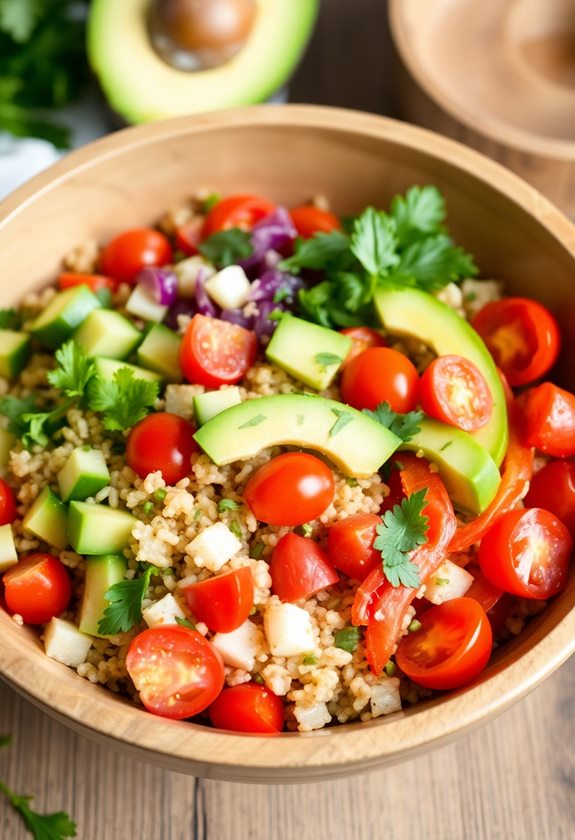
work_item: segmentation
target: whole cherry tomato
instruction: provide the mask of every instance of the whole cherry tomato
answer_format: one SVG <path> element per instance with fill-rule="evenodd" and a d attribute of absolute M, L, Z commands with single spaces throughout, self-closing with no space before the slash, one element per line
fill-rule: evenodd
<path fill-rule="evenodd" d="M 557 457 L 570 457 L 575 455 L 575 395 L 549 382 L 545 382 L 527 392 L 524 404 L 525 426 L 525 443 L 549 455 Z"/>
<path fill-rule="evenodd" d="M 44 624 L 64 612 L 70 601 L 72 593 L 71 581 L 66 568 L 57 557 L 46 553 L 35 553 L 25 557 L 3 575 L 6 604 L 10 612 L 21 615 L 26 624 Z"/>
<path fill-rule="evenodd" d="M 341 391 L 343 400 L 357 409 L 375 409 L 380 402 L 388 402 L 393 410 L 399 413 L 406 413 L 415 408 L 417 401 L 419 379 L 416 369 L 410 360 L 401 353 L 391 348 L 383 347 L 374 347 L 366 350 L 346 364 L 343 369 L 341 381 Z"/>
<path fill-rule="evenodd" d="M 330 232 L 334 230 L 341 230 L 341 224 L 337 216 L 330 212 L 316 207 L 312 205 L 303 205 L 289 210 L 293 222 L 299 236 L 306 238 L 310 238 L 319 232 Z"/>
<path fill-rule="evenodd" d="M 199 448 L 193 437 L 195 429 L 185 418 L 166 412 L 157 412 L 148 415 L 133 426 L 128 437 L 126 447 L 126 462 L 142 478 L 153 472 L 160 470 L 166 484 L 173 485 L 190 474 L 191 467 L 190 460 L 193 453 L 197 452 Z"/>
<path fill-rule="evenodd" d="M 350 361 L 367 349 L 375 347 L 383 347 L 387 346 L 387 340 L 376 330 L 366 326 L 359 326 L 355 327 L 351 327 L 340 330 L 341 333 L 352 339 L 352 345 L 351 349 L 343 362 L 343 366 L 347 365 Z"/>
<path fill-rule="evenodd" d="M 100 258 L 102 273 L 120 282 L 134 284 L 139 273 L 143 268 L 151 266 L 160 266 L 170 263 L 172 259 L 172 249 L 168 239 L 161 233 L 151 228 L 135 228 L 123 232 L 109 241 L 102 251 Z"/>
<path fill-rule="evenodd" d="M 207 238 L 215 233 L 231 228 L 240 228 L 249 231 L 256 223 L 275 210 L 275 205 L 263 197 L 251 195 L 236 195 L 224 198 L 215 204 L 206 216 L 203 229 L 203 238 Z"/>

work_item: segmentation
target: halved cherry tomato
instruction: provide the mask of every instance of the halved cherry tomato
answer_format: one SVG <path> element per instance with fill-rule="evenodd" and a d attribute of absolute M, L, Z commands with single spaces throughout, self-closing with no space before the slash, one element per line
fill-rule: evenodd
<path fill-rule="evenodd" d="M 188 475 L 191 469 L 190 459 L 193 453 L 200 450 L 193 437 L 195 430 L 191 423 L 180 416 L 166 412 L 156 412 L 148 415 L 133 426 L 128 436 L 126 447 L 126 463 L 143 479 L 150 473 L 160 470 L 166 484 L 173 485 Z"/>
<path fill-rule="evenodd" d="M 545 382 L 527 392 L 524 405 L 525 419 L 525 442 L 544 453 L 557 457 L 570 457 L 575 455 L 575 395 L 549 382 Z"/>
<path fill-rule="evenodd" d="M 338 521 L 329 528 L 328 535 L 328 551 L 329 557 L 334 566 L 349 577 L 356 580 L 363 580 L 372 570 L 381 566 L 382 561 L 381 552 L 372 547 L 377 534 L 376 527 L 381 524 L 381 517 L 374 514 L 357 514 Z"/>
<path fill-rule="evenodd" d="M 217 319 L 196 314 L 189 323 L 183 338 L 180 353 L 180 362 L 183 374 L 187 381 L 196 384 L 201 384 L 209 388 L 217 388 L 223 384 L 234 384 L 242 378 L 254 362 L 257 350 L 257 339 L 254 333 L 240 326 Z"/>
<path fill-rule="evenodd" d="M 294 526 L 303 524 L 320 516 L 332 502 L 334 496 L 335 484 L 333 473 L 329 466 L 315 456 L 305 453 L 291 452 L 277 456 L 256 470 L 247 483 L 244 493 L 244 499 L 258 520 L 268 524 Z"/>
<path fill-rule="evenodd" d="M 203 238 L 206 238 L 217 232 L 231 228 L 240 228 L 249 231 L 256 223 L 275 210 L 275 205 L 263 197 L 251 195 L 237 195 L 225 198 L 215 204 L 206 216 L 203 228 Z"/>
<path fill-rule="evenodd" d="M 472 574 L 474 578 L 472 585 L 465 594 L 466 597 L 472 598 L 478 602 L 487 614 L 497 604 L 504 594 L 502 589 L 492 584 L 483 574 L 479 566 L 474 564 L 466 567 L 466 570 Z"/>
<path fill-rule="evenodd" d="M 100 258 L 100 263 L 103 273 L 118 281 L 133 284 L 142 269 L 149 266 L 160 266 L 170 263 L 172 259 L 172 249 L 168 239 L 161 233 L 151 228 L 135 228 L 123 232 L 109 241 L 102 251 Z"/>
<path fill-rule="evenodd" d="M 2 479 L 0 479 L 0 525 L 10 524 L 16 519 L 16 504 L 13 489 Z"/>
<path fill-rule="evenodd" d="M 192 256 L 199 253 L 198 248 L 202 238 L 204 223 L 204 218 L 198 215 L 186 224 L 176 229 L 175 234 L 175 242 L 178 249 L 188 256 Z"/>
<path fill-rule="evenodd" d="M 463 597 L 450 600 L 425 612 L 420 618 L 421 628 L 410 633 L 401 640 L 396 655 L 396 661 L 400 669 L 413 681 L 427 688 L 442 690 L 455 689 L 474 679 L 485 667 L 491 655 L 493 638 L 488 618 L 478 602 L 470 598 Z"/>
<path fill-rule="evenodd" d="M 358 356 L 367 349 L 375 347 L 387 347 L 387 340 L 376 330 L 366 326 L 359 326 L 357 327 L 351 327 L 340 330 L 341 333 L 351 338 L 352 342 L 352 346 L 342 365 L 347 365 L 351 360 Z"/>
<path fill-rule="evenodd" d="M 330 212 L 316 207 L 312 205 L 304 205 L 291 209 L 289 212 L 294 225 L 299 235 L 304 238 L 310 238 L 315 234 L 319 232 L 329 232 L 335 230 L 341 230 L 341 223 L 337 216 Z"/>
<path fill-rule="evenodd" d="M 472 325 L 484 340 L 496 363 L 506 376 L 513 387 L 528 384 L 545 375 L 555 362 L 558 356 L 560 345 L 560 331 L 556 320 L 549 310 L 534 300 L 518 297 L 509 297 L 502 300 L 489 303 L 478 312 L 472 320 Z"/>
<path fill-rule="evenodd" d="M 480 371 L 470 360 L 454 355 L 445 355 L 434 360 L 425 371 L 421 379 L 419 393 L 421 406 L 426 414 L 445 423 L 452 425 L 469 432 L 483 427 L 489 420 L 492 414 L 493 400 L 488 384 Z"/>
<path fill-rule="evenodd" d="M 224 689 L 209 708 L 209 716 L 214 727 L 231 731 L 273 735 L 282 731 L 284 720 L 284 707 L 281 698 L 276 695 L 264 686 L 253 683 L 247 683 Z"/>
<path fill-rule="evenodd" d="M 525 508 L 538 507 L 546 509 L 557 517 L 569 530 L 571 534 L 575 536 L 575 462 L 570 460 L 556 460 L 548 463 L 538 472 L 532 478 L 529 491 L 524 499 Z"/>
<path fill-rule="evenodd" d="M 249 567 L 242 567 L 187 586 L 182 590 L 188 605 L 192 613 L 197 620 L 206 624 L 211 631 L 227 633 L 236 629 L 246 621 L 253 606 L 254 594 L 253 576 Z"/>
<path fill-rule="evenodd" d="M 126 668 L 138 691 L 142 702 L 148 711 L 161 716 L 179 720 L 189 718 L 204 710 L 216 699 L 224 684 L 224 666 L 220 655 L 214 646 L 195 630 L 176 625 L 165 625 L 145 630 L 132 640 L 126 658 Z"/>
<path fill-rule="evenodd" d="M 366 350 L 346 364 L 343 369 L 341 381 L 341 391 L 343 400 L 357 409 L 375 409 L 380 402 L 387 401 L 393 410 L 400 413 L 408 412 L 416 407 L 419 379 L 416 369 L 410 360 L 401 353 L 391 348 L 383 347 L 374 347 Z"/>
<path fill-rule="evenodd" d="M 272 580 L 272 590 L 281 600 L 292 602 L 307 598 L 339 581 L 338 574 L 330 563 L 327 553 L 313 540 L 298 535 L 292 532 L 285 535 L 280 539 L 273 552 L 269 569 Z"/>
<path fill-rule="evenodd" d="M 116 290 L 118 284 L 116 280 L 112 278 L 97 274 L 67 273 L 59 274 L 58 283 L 60 289 L 64 290 L 81 285 L 86 285 L 94 292 L 104 289 Z"/>
<path fill-rule="evenodd" d="M 6 605 L 11 612 L 21 615 L 26 624 L 43 624 L 60 615 L 68 606 L 72 593 L 71 581 L 66 568 L 57 557 L 46 553 L 35 553 L 25 557 L 3 575 Z"/>
<path fill-rule="evenodd" d="M 491 583 L 512 594 L 531 599 L 546 599 L 559 593 L 566 585 L 573 546 L 573 541 L 565 525 L 552 514 L 540 508 L 532 508 L 525 510 L 513 510 L 501 517 L 482 539 L 479 551 L 479 560 L 482 572 Z"/>

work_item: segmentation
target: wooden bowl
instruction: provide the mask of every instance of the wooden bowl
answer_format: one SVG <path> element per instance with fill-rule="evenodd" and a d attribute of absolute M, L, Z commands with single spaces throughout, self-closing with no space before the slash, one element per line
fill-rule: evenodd
<path fill-rule="evenodd" d="M 202 184 L 217 192 L 252 191 L 291 205 L 319 192 L 328 195 L 337 213 L 355 213 L 369 203 L 385 207 L 393 194 L 415 183 L 437 183 L 447 198 L 450 225 L 456 238 L 476 256 L 484 275 L 504 279 L 510 292 L 539 298 L 557 313 L 565 331 L 565 358 L 575 359 L 575 295 L 575 232 L 566 219 L 531 187 L 495 163 L 454 142 L 402 123 L 349 111 L 307 106 L 262 107 L 130 128 L 77 151 L 29 183 L 0 205 L 0 306 L 15 305 L 25 292 L 52 281 L 65 251 L 93 236 L 101 240 L 126 227 L 154 222 L 165 209 L 182 201 Z M 281 782 L 334 778 L 400 761 L 445 742 L 502 712 L 553 672 L 575 650 L 575 578 L 566 591 L 513 642 L 498 650 L 480 680 L 466 688 L 369 723 L 340 726 L 308 734 L 287 734 L 270 738 L 225 733 L 200 726 L 155 717 L 83 679 L 72 670 L 46 657 L 36 633 L 17 625 L 0 609 L 0 668 L 3 678 L 30 700 L 76 730 L 145 759 L 177 771 L 236 781 Z"/>
<path fill-rule="evenodd" d="M 389 0 L 389 14 L 391 33 L 401 61 L 398 72 L 400 110 L 405 118 L 461 141 L 496 159 L 532 183 L 569 215 L 575 216 L 575 22 L 572 0 L 433 0 Z"/>

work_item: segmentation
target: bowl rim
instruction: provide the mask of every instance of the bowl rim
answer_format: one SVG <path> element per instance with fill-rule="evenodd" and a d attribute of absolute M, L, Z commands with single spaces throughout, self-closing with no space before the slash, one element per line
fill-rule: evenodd
<path fill-rule="evenodd" d="M 447 698 L 367 723 L 339 726 L 310 733 L 282 733 L 280 750 L 275 738 L 221 732 L 197 725 L 154 717 L 100 687 L 92 686 L 68 668 L 47 658 L 38 642 L 38 651 L 31 656 L 26 634 L 16 629 L 7 614 L 0 611 L 0 639 L 10 637 L 9 645 L 0 643 L 0 676 L 19 692 L 61 721 L 91 737 L 178 771 L 237 781 L 281 782 L 344 776 L 352 772 L 396 762 L 455 737 L 506 709 L 546 678 L 575 651 L 575 607 L 565 601 L 556 605 L 557 621 L 554 627 L 532 646 L 518 637 L 517 660 L 503 668 L 495 666 L 488 677 Z M 274 126 L 336 131 L 354 137 L 388 140 L 461 169 L 524 209 L 575 258 L 575 229 L 561 212 L 522 179 L 475 151 L 432 132 L 381 116 L 322 106 L 290 105 L 280 107 L 260 106 L 187 117 L 126 129 L 75 151 L 21 187 L 0 204 L 0 230 L 37 199 L 78 173 L 133 148 L 180 136 L 238 127 Z"/>
<path fill-rule="evenodd" d="M 440 108 L 456 121 L 471 129 L 479 135 L 499 144 L 508 146 L 518 151 L 552 159 L 575 162 L 575 141 L 562 140 L 532 133 L 512 126 L 486 112 L 482 120 L 469 110 L 455 102 L 440 84 L 436 84 L 426 73 L 418 54 L 413 47 L 408 36 L 405 12 L 406 5 L 404 0 L 388 0 L 388 17 L 392 39 L 403 64 L 412 78 L 426 95 Z"/>

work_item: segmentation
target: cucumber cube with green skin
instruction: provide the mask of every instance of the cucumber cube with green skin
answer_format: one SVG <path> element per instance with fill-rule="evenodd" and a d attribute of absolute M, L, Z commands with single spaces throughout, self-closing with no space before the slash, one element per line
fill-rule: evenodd
<path fill-rule="evenodd" d="M 105 381 L 112 381 L 116 372 L 124 368 L 131 370 L 135 379 L 141 379 L 161 383 L 164 378 L 159 374 L 125 362 L 103 357 L 95 357 L 95 370 L 98 377 Z"/>
<path fill-rule="evenodd" d="M 0 429 L 0 476 L 5 475 L 8 464 L 11 451 L 16 441 L 15 436 L 11 433 L 4 429 Z"/>
<path fill-rule="evenodd" d="M 24 333 L 6 329 L 0 329 L 0 376 L 11 379 L 18 375 L 24 367 L 29 359 L 31 348 L 30 337 Z"/>
<path fill-rule="evenodd" d="M 65 506 L 57 495 L 50 487 L 46 486 L 38 496 L 23 519 L 23 528 L 41 539 L 50 545 L 63 550 L 69 543 L 66 535 L 67 525 L 67 511 Z"/>
<path fill-rule="evenodd" d="M 352 343 L 349 337 L 333 330 L 295 317 L 289 314 L 284 314 L 279 322 L 265 352 L 266 358 L 276 364 L 295 378 L 317 390 L 323 390 L 328 387 L 351 349 Z"/>
<path fill-rule="evenodd" d="M 66 341 L 89 314 L 92 310 L 101 308 L 101 303 L 85 284 L 59 292 L 32 323 L 29 328 L 31 333 L 44 345 L 51 348 L 56 348 Z"/>
<path fill-rule="evenodd" d="M 16 550 L 12 528 L 10 524 L 0 525 L 0 573 L 4 572 L 13 566 L 18 562 L 18 555 Z"/>
<path fill-rule="evenodd" d="M 176 333 L 163 324 L 153 324 L 144 339 L 137 352 L 138 363 L 143 367 L 163 375 L 168 382 L 179 382 L 183 379 L 179 360 L 181 337 Z"/>
<path fill-rule="evenodd" d="M 85 562 L 85 586 L 79 614 L 79 628 L 81 632 L 94 636 L 105 638 L 99 631 L 99 621 L 104 617 L 104 613 L 110 603 L 104 596 L 113 585 L 124 580 L 127 567 L 127 561 L 122 555 L 114 554 L 106 554 L 88 557 Z"/>
<path fill-rule="evenodd" d="M 133 528 L 137 521 L 135 517 L 127 512 L 99 504 L 91 504 L 80 501 L 72 501 L 69 506 L 68 523 L 68 539 L 74 550 L 79 554 L 96 555 L 121 552 L 131 541 Z"/>
<path fill-rule="evenodd" d="M 226 409 L 241 403 L 240 391 L 238 387 L 234 386 L 223 390 L 205 392 L 194 396 L 193 403 L 196 422 L 198 427 L 206 423 L 215 416 Z"/>
<path fill-rule="evenodd" d="M 57 478 L 61 497 L 64 502 L 72 500 L 83 500 L 96 494 L 104 487 L 109 484 L 110 476 L 102 451 L 85 447 L 77 447 L 71 454 L 63 467 L 58 474 Z"/>
<path fill-rule="evenodd" d="M 125 359 L 138 345 L 142 339 L 142 333 L 132 323 L 117 312 L 106 309 L 97 309 L 92 311 L 75 332 L 73 337 L 83 348 L 88 356 L 101 356 L 116 359 Z"/>

